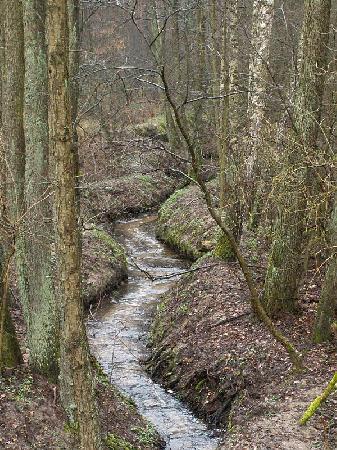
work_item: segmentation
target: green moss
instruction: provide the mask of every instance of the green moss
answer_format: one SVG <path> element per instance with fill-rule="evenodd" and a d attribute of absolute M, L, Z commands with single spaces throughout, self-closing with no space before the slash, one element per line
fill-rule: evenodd
<path fill-rule="evenodd" d="M 235 259 L 235 254 L 233 251 L 232 247 L 229 242 L 227 237 L 226 236 L 223 232 L 221 232 L 218 238 L 216 247 L 215 248 L 213 252 L 214 256 L 218 257 L 226 261 L 230 261 L 234 259 Z"/>
<path fill-rule="evenodd" d="M 15 399 L 18 401 L 26 402 L 32 390 L 33 380 L 32 376 L 28 376 L 19 386 Z"/>
<path fill-rule="evenodd" d="M 189 304 L 187 303 L 183 303 L 179 305 L 178 310 L 180 313 L 185 314 L 188 312 L 189 308 Z"/>
<path fill-rule="evenodd" d="M 139 178 L 139 180 L 147 184 L 148 184 L 152 185 L 154 182 L 153 178 L 149 175 L 140 175 Z"/>
<path fill-rule="evenodd" d="M 159 211 L 159 220 L 165 220 L 170 218 L 174 208 L 175 211 L 177 201 L 187 193 L 187 188 L 181 188 L 183 189 L 176 190 L 164 203 L 161 207 Z"/>
<path fill-rule="evenodd" d="M 152 445 L 156 442 L 157 438 L 157 433 L 153 426 L 152 426 L 149 422 L 145 428 L 141 427 L 136 427 L 131 429 L 131 431 L 135 432 L 137 435 L 138 439 L 140 443 L 148 446 Z"/>
<path fill-rule="evenodd" d="M 136 447 L 124 439 L 117 435 L 112 433 L 108 433 L 106 440 L 106 444 L 109 449 L 114 450 L 137 450 Z"/>
<path fill-rule="evenodd" d="M 216 227 L 209 224 L 209 217 L 199 196 L 196 186 L 188 186 L 175 192 L 162 206 L 159 212 L 159 219 L 157 229 L 157 233 L 158 237 L 176 249 L 181 253 L 194 260 L 199 258 L 216 245 L 215 236 Z"/>
<path fill-rule="evenodd" d="M 127 261 L 125 253 L 124 248 L 112 238 L 109 234 L 104 231 L 96 228 L 92 230 L 92 234 L 98 239 L 100 240 L 108 246 L 112 252 L 113 256 L 112 257 L 112 262 L 118 261 L 121 262 L 127 269 Z"/>
<path fill-rule="evenodd" d="M 149 119 L 145 122 L 136 125 L 134 128 L 135 133 L 140 136 L 145 137 L 151 137 L 158 136 L 163 138 L 166 137 L 166 120 L 164 115 L 161 114 Z"/>
<path fill-rule="evenodd" d="M 195 388 L 196 392 L 200 393 L 202 390 L 206 382 L 206 380 L 204 379 L 200 380 L 195 386 Z"/>

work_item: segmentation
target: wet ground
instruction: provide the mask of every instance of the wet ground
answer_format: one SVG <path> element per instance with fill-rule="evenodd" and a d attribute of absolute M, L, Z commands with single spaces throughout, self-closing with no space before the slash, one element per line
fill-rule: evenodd
<path fill-rule="evenodd" d="M 147 216 L 139 219 L 118 223 L 115 232 L 117 239 L 127 250 L 129 257 L 129 282 L 112 297 L 110 302 L 102 307 L 88 325 L 90 341 L 93 351 L 114 384 L 131 397 L 137 405 L 140 411 L 154 426 L 165 440 L 167 450 L 212 450 L 217 448 L 218 442 L 205 425 L 194 416 L 191 411 L 170 393 L 152 381 L 143 368 L 141 363 L 147 356 L 146 341 L 151 312 L 162 294 L 172 287 L 178 277 L 167 277 L 172 274 L 182 272 L 186 267 L 183 261 L 155 238 L 155 216 Z"/>

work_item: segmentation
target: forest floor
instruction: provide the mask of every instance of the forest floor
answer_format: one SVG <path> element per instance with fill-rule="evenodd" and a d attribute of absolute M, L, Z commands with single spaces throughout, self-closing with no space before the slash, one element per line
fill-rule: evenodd
<path fill-rule="evenodd" d="M 0 425 L 0 449 L 17 450 L 43 449 L 50 450 L 67 450 L 71 447 L 71 430 L 66 427 L 66 418 L 60 404 L 59 393 L 55 385 L 48 382 L 45 378 L 31 373 L 25 366 L 17 370 L 8 370 L 0 379 L 0 402 L 1 406 Z M 147 450 L 161 449 L 162 444 L 158 436 L 151 427 L 138 413 L 135 407 L 129 399 L 121 395 L 102 375 L 98 373 L 97 394 L 102 430 L 105 440 L 105 448 L 116 450 L 134 450 L 138 449 Z"/>
<path fill-rule="evenodd" d="M 184 253 L 194 254 L 200 252 L 205 254 L 193 267 L 199 269 L 184 276 L 172 290 L 165 294 L 157 310 L 151 336 L 152 344 L 152 356 L 148 367 L 154 378 L 173 390 L 199 414 L 213 426 L 227 429 L 221 449 L 257 450 L 278 449 L 286 450 L 337 449 L 337 398 L 333 394 L 305 428 L 298 425 L 299 418 L 312 399 L 320 393 L 332 376 L 337 366 L 336 341 L 325 345 L 313 345 L 312 332 L 319 293 L 320 279 L 314 270 L 309 271 L 301 290 L 299 308 L 297 315 L 284 315 L 275 323 L 297 347 L 303 355 L 306 371 L 302 373 L 295 373 L 284 349 L 271 337 L 263 325 L 252 315 L 247 288 L 237 263 L 227 263 L 206 253 L 217 231 L 211 228 L 206 216 L 207 212 L 194 186 L 175 194 L 161 209 L 159 223 L 159 235 Z M 266 263 L 266 244 L 263 237 L 245 232 L 243 250 L 251 262 L 257 283 L 262 285 Z M 186 216 L 190 219 L 186 228 Z M 202 224 L 206 224 L 202 234 Z"/>

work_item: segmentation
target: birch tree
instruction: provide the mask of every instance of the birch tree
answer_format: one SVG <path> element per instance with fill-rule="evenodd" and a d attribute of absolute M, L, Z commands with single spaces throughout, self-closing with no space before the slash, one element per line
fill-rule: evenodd
<path fill-rule="evenodd" d="M 256 181 L 261 171 L 258 165 L 258 155 L 262 145 L 264 124 L 265 120 L 266 99 L 268 83 L 268 71 L 270 48 L 270 44 L 274 13 L 274 0 L 254 0 L 253 7 L 251 37 L 251 53 L 249 67 L 249 81 L 248 110 L 247 115 L 250 121 L 248 133 L 247 152 L 247 163 L 248 207 L 251 211 L 254 203 L 257 188 Z"/>

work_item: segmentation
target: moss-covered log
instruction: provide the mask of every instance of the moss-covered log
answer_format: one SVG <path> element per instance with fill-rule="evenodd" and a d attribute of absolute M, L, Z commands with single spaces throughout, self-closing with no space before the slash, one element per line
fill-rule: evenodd
<path fill-rule="evenodd" d="M 336 372 L 326 388 L 323 392 L 323 393 L 318 396 L 309 406 L 303 415 L 300 420 L 300 425 L 305 425 L 315 413 L 317 410 L 321 405 L 329 396 L 335 389 L 337 382 L 337 372 Z"/>

